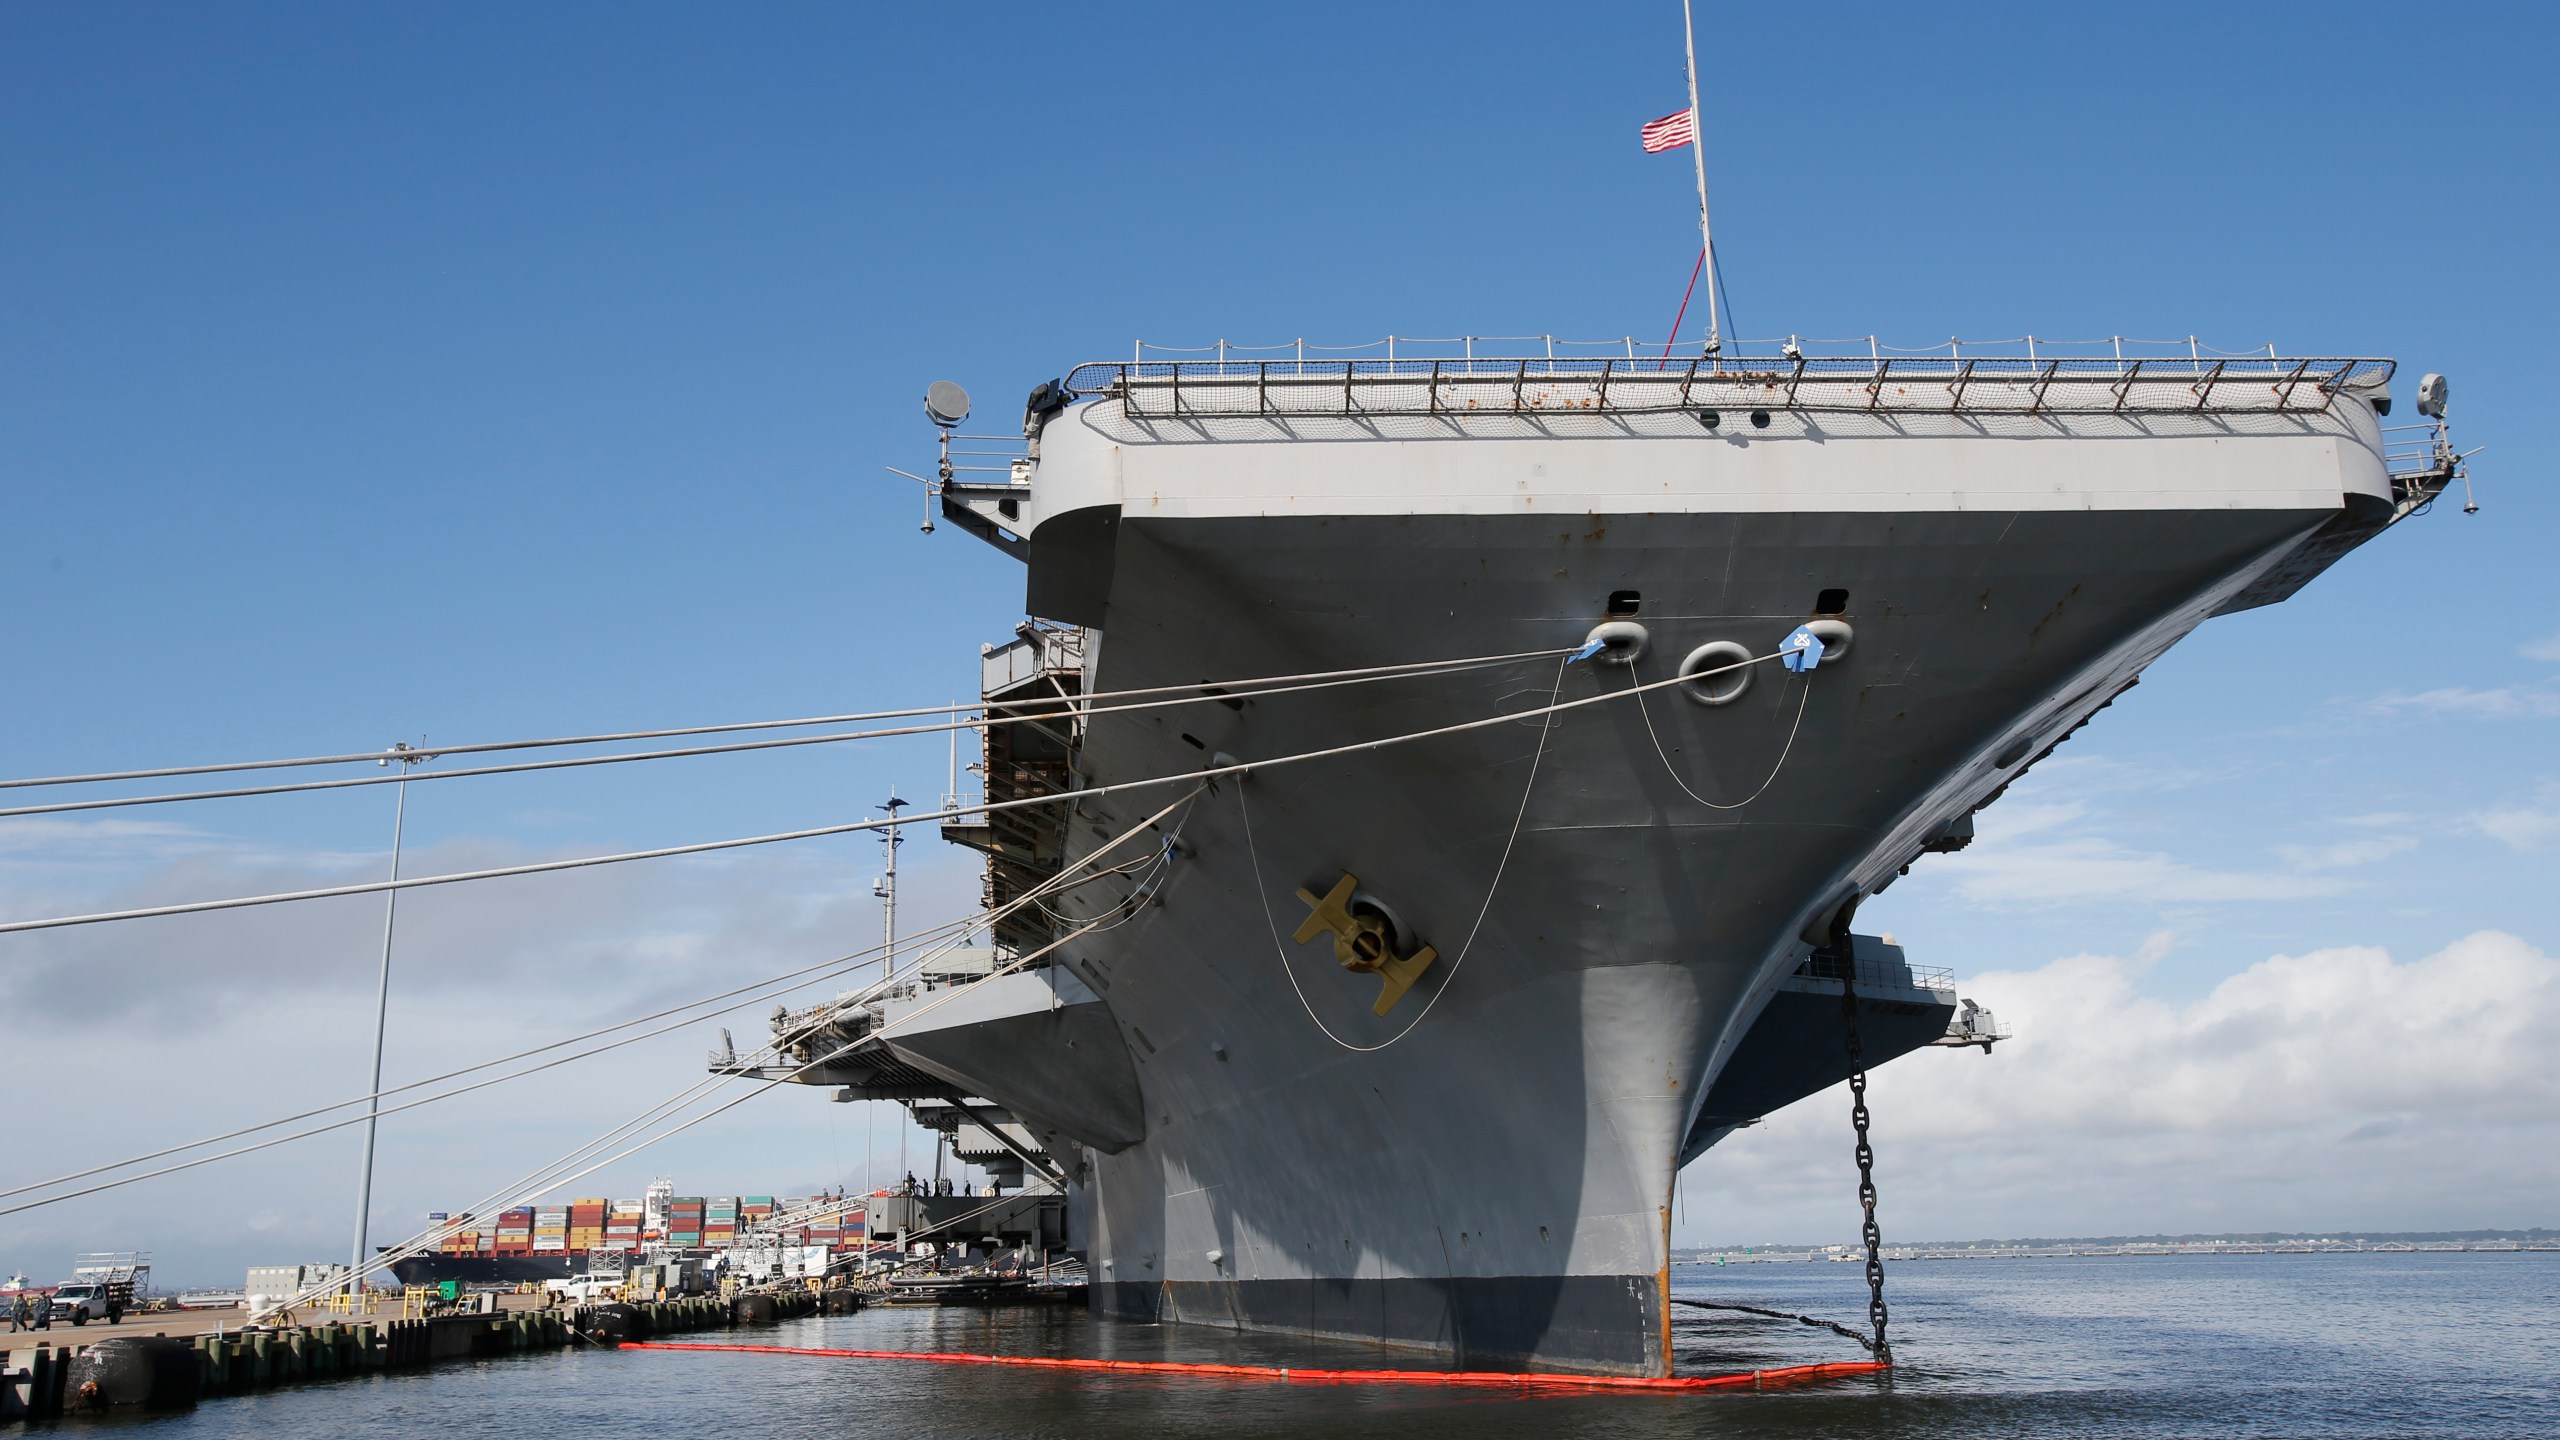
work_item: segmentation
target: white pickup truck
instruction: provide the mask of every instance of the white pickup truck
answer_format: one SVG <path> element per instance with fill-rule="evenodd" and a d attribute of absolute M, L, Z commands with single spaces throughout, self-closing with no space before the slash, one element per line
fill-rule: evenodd
<path fill-rule="evenodd" d="M 83 1282 L 74 1281 L 57 1287 L 50 1299 L 50 1319 L 55 1323 L 68 1322 L 75 1326 L 83 1326 L 92 1318 L 102 1319 L 111 1324 L 118 1323 L 130 1301 L 131 1286 L 127 1284 Z"/>
<path fill-rule="evenodd" d="M 544 1292 L 561 1303 L 571 1304 L 618 1298 L 627 1282 L 625 1274 L 585 1274 L 565 1278 L 546 1280 L 543 1285 Z"/>

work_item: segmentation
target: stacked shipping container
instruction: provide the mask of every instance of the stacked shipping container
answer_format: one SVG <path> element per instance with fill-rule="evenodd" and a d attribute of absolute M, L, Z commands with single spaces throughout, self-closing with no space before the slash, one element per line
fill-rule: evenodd
<path fill-rule="evenodd" d="M 665 1230 L 653 1230 L 646 1224 L 647 1204 L 639 1199 L 576 1198 L 564 1205 L 510 1208 L 490 1219 L 464 1213 L 431 1212 L 430 1225 L 454 1228 L 438 1245 L 446 1255 L 547 1256 L 569 1257 L 596 1250 L 637 1250 L 659 1242 L 683 1249 L 721 1249 L 736 1243 L 742 1234 L 782 1211 L 823 1204 L 826 1197 L 790 1200 L 760 1195 L 739 1197 L 674 1197 L 669 1203 Z M 864 1240 L 864 1218 L 858 1210 L 795 1227 L 778 1236 L 783 1244 L 838 1249 L 858 1247 Z"/>
<path fill-rule="evenodd" d="M 607 1212 L 604 1231 L 606 1248 L 635 1250 L 642 1242 L 646 1206 L 643 1200 L 613 1200 Z"/>
<path fill-rule="evenodd" d="M 606 1213 L 610 1202 L 603 1197 L 572 1199 L 569 1208 L 568 1249 L 579 1252 L 590 1251 L 604 1246 Z"/>
<path fill-rule="evenodd" d="M 516 1256 L 530 1254 L 534 1213 L 530 1207 L 520 1207 L 500 1212 L 494 1232 L 494 1254 Z"/>
<path fill-rule="evenodd" d="M 469 1213 L 449 1214 L 445 1212 L 430 1212 L 429 1222 L 432 1229 L 441 1235 L 438 1244 L 439 1253 L 449 1255 L 472 1255 L 479 1252 L 481 1235 Z"/>
<path fill-rule="evenodd" d="M 565 1253 L 568 1247 L 567 1231 L 568 1211 L 565 1206 L 535 1207 L 532 1231 L 532 1250 L 536 1253 Z"/>

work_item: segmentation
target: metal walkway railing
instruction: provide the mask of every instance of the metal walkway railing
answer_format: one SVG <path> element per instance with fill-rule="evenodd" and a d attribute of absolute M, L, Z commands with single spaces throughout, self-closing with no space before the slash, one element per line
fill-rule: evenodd
<path fill-rule="evenodd" d="M 2344 357 L 1886 354 L 1815 356 L 1802 353 L 1772 357 L 1568 357 L 1115 361 L 1080 364 L 1065 381 L 1080 396 L 1114 399 L 1134 418 L 1445 416 L 1604 413 L 1716 412 L 1719 422 L 1761 411 L 2017 414 L 2303 413 L 2324 410 L 2340 390 L 2379 388 L 2395 368 L 2389 359 Z"/>

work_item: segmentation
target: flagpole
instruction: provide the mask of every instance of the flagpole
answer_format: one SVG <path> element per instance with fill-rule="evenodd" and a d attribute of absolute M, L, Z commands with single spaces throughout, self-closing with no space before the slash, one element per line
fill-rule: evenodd
<path fill-rule="evenodd" d="M 1703 254 L 1709 301 L 1710 329 L 1705 351 L 1712 356 L 1720 351 L 1720 323 L 1716 267 L 1709 213 L 1708 192 L 1703 156 L 1703 125 L 1700 109 L 1691 0 L 1683 0 L 1684 34 L 1686 45 L 1693 155 L 1698 193 Z"/>

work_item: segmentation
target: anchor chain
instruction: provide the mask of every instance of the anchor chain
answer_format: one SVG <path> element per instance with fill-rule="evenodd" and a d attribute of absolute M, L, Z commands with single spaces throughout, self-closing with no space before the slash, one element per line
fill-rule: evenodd
<path fill-rule="evenodd" d="M 1854 957 L 1844 945 L 1841 978 L 1846 1051 L 1851 1067 L 1852 1120 L 1856 1138 L 1855 1157 L 1859 1175 L 1858 1193 L 1862 1211 L 1862 1237 L 1866 1254 L 1866 1276 L 1870 1290 L 1869 1315 L 1874 1337 L 1870 1348 L 1876 1359 L 1890 1364 L 1891 1354 L 1886 1335 L 1889 1313 L 1885 1299 L 1880 1231 L 1876 1216 L 1878 1194 L 1873 1177 L 1874 1152 L 1870 1140 L 1870 1113 L 1866 1099 L 1867 1080 L 1864 1066 L 1853 979 Z"/>

